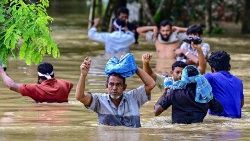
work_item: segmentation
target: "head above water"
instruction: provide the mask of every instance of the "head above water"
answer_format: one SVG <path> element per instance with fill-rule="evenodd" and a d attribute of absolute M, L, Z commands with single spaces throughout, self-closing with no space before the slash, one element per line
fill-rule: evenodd
<path fill-rule="evenodd" d="M 182 70 L 187 66 L 187 64 L 181 61 L 176 61 L 176 62 L 172 64 L 172 71 L 170 72 L 175 82 L 176 81 L 181 79 Z"/>
<path fill-rule="evenodd" d="M 163 41 L 168 41 L 170 36 L 172 32 L 172 22 L 169 20 L 164 20 L 162 21 L 161 21 L 158 27 L 159 31 L 159 33 Z"/>
<path fill-rule="evenodd" d="M 110 74 L 107 78 L 106 83 L 106 87 L 109 94 L 111 98 L 115 99 L 119 99 L 122 96 L 123 92 L 124 91 L 125 91 L 127 86 L 126 83 L 126 79 L 120 75 L 116 73 L 112 73 L 114 74 Z"/>
<path fill-rule="evenodd" d="M 185 68 L 187 71 L 187 76 L 190 77 L 195 76 L 200 74 L 198 70 L 195 66 L 191 65 L 186 66 Z"/>
<path fill-rule="evenodd" d="M 231 59 L 229 54 L 227 52 L 223 51 L 215 51 L 217 52 L 212 52 L 208 59 L 208 62 L 211 68 L 212 73 L 213 72 L 224 71 L 230 71 L 231 67 L 230 63 L 230 59 Z"/>
<path fill-rule="evenodd" d="M 201 36 L 203 33 L 202 25 L 190 25 L 192 26 L 188 27 L 187 32 L 186 30 L 187 35 L 192 35 Z"/>
<path fill-rule="evenodd" d="M 124 21 L 126 21 L 128 18 L 129 14 L 129 10 L 125 7 L 120 7 L 117 11 L 117 16 L 116 17 L 121 20 Z"/>
<path fill-rule="evenodd" d="M 52 64 L 51 64 L 47 62 L 42 62 L 44 63 L 39 64 L 37 68 L 38 74 L 38 83 L 40 83 L 45 80 L 47 80 L 55 77 L 54 76 L 53 68 Z"/>

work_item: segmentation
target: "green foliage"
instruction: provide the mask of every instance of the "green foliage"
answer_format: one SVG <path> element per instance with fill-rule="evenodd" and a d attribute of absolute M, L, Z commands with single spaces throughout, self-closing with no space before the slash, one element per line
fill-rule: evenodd
<path fill-rule="evenodd" d="M 216 27 L 212 28 L 212 30 L 210 34 L 213 35 L 219 35 L 224 33 L 224 32 L 223 28 L 219 27 Z"/>
<path fill-rule="evenodd" d="M 0 34 L 0 60 L 4 60 L 2 61 L 6 64 L 8 56 L 12 55 L 13 57 L 19 56 L 19 58 L 25 60 L 26 64 L 30 65 L 32 63 L 36 64 L 42 61 L 43 57 L 47 54 L 51 55 L 55 58 L 59 57 L 59 51 L 56 44 L 51 35 L 50 29 L 48 26 L 51 21 L 52 23 L 52 18 L 47 15 L 46 9 L 49 5 L 48 0 L 42 0 L 38 3 L 26 3 L 22 0 L 1 0 L 0 5 L 0 29 L 1 33 Z"/>

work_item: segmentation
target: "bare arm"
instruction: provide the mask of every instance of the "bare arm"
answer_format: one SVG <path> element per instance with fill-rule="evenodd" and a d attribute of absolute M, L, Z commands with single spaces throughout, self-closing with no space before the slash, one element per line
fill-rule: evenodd
<path fill-rule="evenodd" d="M 147 95 L 150 96 L 151 95 L 151 91 L 155 86 L 155 82 L 145 71 L 138 67 L 137 75 L 138 75 L 143 82 L 145 86 L 145 90 Z"/>
<path fill-rule="evenodd" d="M 155 104 L 154 109 L 155 116 L 159 116 L 164 110 L 160 105 L 156 105 Z"/>
<path fill-rule="evenodd" d="M 144 54 L 143 53 L 142 58 L 143 70 L 148 74 L 154 79 L 155 82 L 156 80 L 156 75 L 152 70 L 149 63 L 151 61 L 152 55 L 148 53 Z"/>
<path fill-rule="evenodd" d="M 201 48 L 201 45 L 194 45 L 194 48 L 196 48 L 198 55 L 198 68 L 201 74 L 204 74 L 206 70 L 206 61 L 205 57 Z"/>
<path fill-rule="evenodd" d="M 20 92 L 18 91 L 20 87 L 22 84 L 17 83 L 12 79 L 8 76 L 2 67 L 1 65 L 0 68 L 0 74 L 5 85 L 6 86 L 11 90 L 16 92 Z"/>
<path fill-rule="evenodd" d="M 187 28 L 175 26 L 172 27 L 173 31 L 175 31 L 179 33 L 180 32 L 186 32 L 187 30 Z"/>
<path fill-rule="evenodd" d="M 144 27 L 139 27 L 136 29 L 139 34 L 145 37 L 146 36 L 146 32 L 150 31 L 154 32 L 155 35 L 155 37 L 158 31 L 157 26 L 142 26 Z"/>
<path fill-rule="evenodd" d="M 175 52 L 177 56 L 182 54 L 186 56 L 187 57 L 189 61 L 192 61 L 188 64 L 196 64 L 197 66 L 198 62 L 198 57 L 189 52 L 187 51 L 189 50 L 183 49 L 179 48 L 181 49 L 177 49 Z"/>
<path fill-rule="evenodd" d="M 86 57 L 80 67 L 81 72 L 78 83 L 76 88 L 76 92 L 75 96 L 77 100 L 84 104 L 86 106 L 90 106 L 92 99 L 92 98 L 91 94 L 85 92 L 85 82 L 88 72 L 90 68 L 91 63 L 91 59 L 87 57 Z"/>

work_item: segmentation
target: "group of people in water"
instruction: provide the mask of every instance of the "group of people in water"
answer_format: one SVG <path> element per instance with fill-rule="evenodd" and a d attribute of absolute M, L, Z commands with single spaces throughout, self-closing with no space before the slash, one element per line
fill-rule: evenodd
<path fill-rule="evenodd" d="M 89 39 L 103 43 L 105 47 L 105 53 L 111 57 L 107 64 L 109 64 L 109 68 L 104 68 L 107 75 L 106 85 L 107 93 L 86 92 L 86 78 L 91 67 L 91 58 L 86 57 L 80 66 L 80 74 L 75 96 L 77 100 L 84 104 L 85 107 L 97 113 L 100 124 L 115 126 L 140 127 L 140 107 L 145 103 L 151 99 L 151 91 L 156 86 L 161 90 L 162 94 L 154 106 L 154 112 L 156 116 L 160 115 L 163 111 L 172 106 L 172 122 L 186 124 L 202 122 L 207 113 L 213 115 L 234 118 L 241 118 L 241 111 L 244 104 L 243 85 L 242 80 L 230 73 L 230 55 L 224 51 L 218 51 L 212 52 L 209 56 L 210 48 L 209 44 L 203 42 L 201 37 L 203 28 L 199 25 L 193 25 L 187 28 L 183 28 L 175 26 L 168 20 L 164 20 L 157 26 L 150 26 L 138 27 L 131 25 L 127 22 L 129 11 L 125 8 L 120 8 L 117 13 L 116 19 L 112 20 L 113 32 L 98 32 L 97 27 L 99 23 L 99 19 L 95 19 L 92 26 L 88 31 L 88 35 Z M 12 90 L 26 96 L 30 97 L 37 102 L 67 102 L 70 91 L 74 85 L 71 82 L 55 78 L 54 74 L 53 67 L 50 63 L 42 63 L 37 67 L 38 77 L 38 82 L 35 84 L 23 84 L 17 83 L 7 75 L 3 68 L 0 65 L 0 75 L 5 85 Z M 127 55 L 130 51 L 130 46 L 138 40 L 137 34 L 144 36 L 147 41 L 153 43 L 156 49 L 157 57 L 170 66 L 163 72 L 155 71 L 151 68 L 150 63 L 153 56 L 149 53 L 142 54 L 142 68 L 137 66 L 132 54 Z M 126 78 L 131 76 L 136 73 L 144 85 L 126 92 Z M 206 67 L 207 61 L 211 68 L 211 72 L 206 73 Z M 121 57 L 121 59 L 115 60 L 115 58 Z"/>

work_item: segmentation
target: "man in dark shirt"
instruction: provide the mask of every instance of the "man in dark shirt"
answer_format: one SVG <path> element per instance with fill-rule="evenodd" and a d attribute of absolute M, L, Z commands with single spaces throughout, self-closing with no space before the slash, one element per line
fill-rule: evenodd
<path fill-rule="evenodd" d="M 211 87 L 204 77 L 200 75 L 197 69 L 193 66 L 188 66 L 183 70 L 182 74 L 182 78 L 181 81 L 185 80 L 187 82 L 184 87 L 178 87 L 184 84 L 178 85 L 177 84 L 178 88 L 177 88 L 173 86 L 160 101 L 160 102 L 155 105 L 155 115 L 157 116 L 159 115 L 165 110 L 172 105 L 172 122 L 175 123 L 191 124 L 192 123 L 203 122 L 203 120 L 207 113 L 208 109 L 209 108 L 215 112 L 220 114 L 223 110 L 221 104 L 214 99 L 211 93 Z M 185 75 L 184 71 L 188 71 L 187 72 L 188 77 L 183 77 L 183 75 Z M 200 90 L 201 90 L 200 95 L 197 88 L 198 86 Z M 197 81 L 197 77 L 200 81 Z M 200 89 L 201 87 L 203 90 Z"/>

